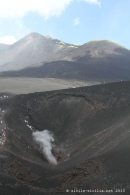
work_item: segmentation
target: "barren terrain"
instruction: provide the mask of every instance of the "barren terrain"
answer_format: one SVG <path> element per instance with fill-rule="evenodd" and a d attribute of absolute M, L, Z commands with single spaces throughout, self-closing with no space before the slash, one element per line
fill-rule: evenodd
<path fill-rule="evenodd" d="M 130 82 L 115 83 L 67 89 L 36 93 L 24 94 L 7 98 L 0 100 L 1 114 L 1 119 L 6 126 L 6 141 L 4 145 L 0 147 L 0 193 L 3 195 L 25 194 L 37 195 L 42 194 L 79 194 L 77 192 L 71 193 L 71 190 L 82 189 L 88 190 L 101 189 L 105 192 L 100 194 L 108 194 L 105 190 L 112 190 L 111 194 L 115 194 L 117 190 L 124 190 L 126 195 L 130 193 L 130 177 L 129 173 L 130 165 L 130 156 L 129 158 L 130 149 Z M 58 165 L 53 165 L 48 163 L 38 145 L 33 141 L 32 132 L 36 130 L 41 131 L 45 129 L 50 130 L 54 135 L 55 139 L 52 151 L 58 162 Z M 89 194 L 97 194 L 96 192 L 93 192 Z"/>
<path fill-rule="evenodd" d="M 8 93 L 12 94 L 12 95 L 29 93 L 47 91 L 56 90 L 69 88 L 73 87 L 86 86 L 97 84 L 100 84 L 100 82 L 89 82 L 73 80 L 68 80 L 49 78 L 36 78 L 18 77 L 0 77 L 0 92 L 3 93 Z"/>

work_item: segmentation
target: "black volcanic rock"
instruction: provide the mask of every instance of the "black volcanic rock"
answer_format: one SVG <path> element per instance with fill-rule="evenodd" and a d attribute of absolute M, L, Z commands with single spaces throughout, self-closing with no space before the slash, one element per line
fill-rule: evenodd
<path fill-rule="evenodd" d="M 115 56 L 113 57 L 106 59 L 108 60 L 102 59 L 103 60 L 91 59 L 85 63 L 80 63 L 80 60 L 76 62 L 72 61 L 67 61 L 61 60 L 63 61 L 57 61 L 42 63 L 39 64 L 39 67 L 35 67 L 25 68 L 21 70 L 17 71 L 8 71 L 2 72 L 1 71 L 0 76 L 19 77 L 23 76 L 28 77 L 47 78 L 45 77 L 52 78 L 67 79 L 71 80 L 71 79 L 75 80 L 84 81 L 93 81 L 106 83 L 107 82 L 112 82 L 126 80 L 130 80 L 130 72 L 129 59 L 128 59 L 124 57 L 118 58 Z"/>
<path fill-rule="evenodd" d="M 130 192 L 130 175 L 127 173 L 130 168 L 130 159 L 129 155 L 130 151 L 130 92 L 130 82 L 120 82 L 118 83 L 111 83 L 102 85 L 57 91 L 31 94 L 15 96 L 7 100 L 0 101 L 0 107 L 4 108 L 6 112 L 4 116 L 4 120 L 7 128 L 6 133 L 7 139 L 5 145 L 0 148 L 1 167 L 0 168 L 0 192 L 4 194 L 30 194 L 67 194 L 66 189 L 72 190 L 77 189 L 93 190 L 97 189 L 108 190 L 113 190 L 113 194 L 115 194 L 116 190 L 125 190 L 128 195 Z M 55 138 L 53 153 L 59 161 L 57 166 L 50 165 L 45 159 L 39 147 L 32 139 L 32 132 L 27 126 L 26 120 L 28 120 L 28 124 L 40 131 L 47 129 L 53 131 Z"/>

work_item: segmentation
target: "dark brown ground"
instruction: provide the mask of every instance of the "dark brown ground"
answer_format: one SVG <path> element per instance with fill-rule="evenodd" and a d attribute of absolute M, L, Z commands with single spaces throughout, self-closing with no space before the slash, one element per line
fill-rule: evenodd
<path fill-rule="evenodd" d="M 116 194 L 116 189 L 125 189 L 125 193 L 120 194 L 130 194 L 130 176 L 129 172 L 130 168 L 130 88 L 130 82 L 120 82 L 95 86 L 49 92 L 43 92 L 16 96 L 0 101 L 0 107 L 5 110 L 4 119 L 7 128 L 6 133 L 7 140 L 4 146 L 0 146 L 0 194 L 4 195 L 11 194 L 9 195 L 45 194 L 98 194 L 94 192 L 90 193 L 84 192 L 85 193 L 67 192 L 66 189 L 70 191 L 75 189 L 90 190 L 99 189 L 106 190 L 113 190 L 112 194 Z M 46 129 L 53 131 L 55 138 L 55 146 L 53 153 L 56 157 L 58 161 L 58 166 L 51 165 L 46 161 L 39 148 L 33 141 L 32 136 L 32 132 L 26 125 L 24 120 L 28 120 L 29 124 L 39 131 Z M 100 194 L 109 194 L 105 192 Z"/>

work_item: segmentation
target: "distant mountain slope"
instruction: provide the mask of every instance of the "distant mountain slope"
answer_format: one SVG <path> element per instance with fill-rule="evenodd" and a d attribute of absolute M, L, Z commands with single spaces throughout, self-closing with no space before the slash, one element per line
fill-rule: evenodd
<path fill-rule="evenodd" d="M 52 39 L 51 37 L 45 37 L 37 33 L 31 33 L 14 44 L 9 46 L 6 50 L 0 53 L 0 71 L 15 70 L 18 71 L 1 72 L 0 76 L 18 76 L 41 77 L 48 77 L 70 79 L 86 80 L 103 81 L 109 81 L 130 80 L 130 50 L 127 49 L 113 42 L 107 40 L 91 41 L 80 46 L 64 43 L 56 39 Z"/>
<path fill-rule="evenodd" d="M 11 45 L 7 44 L 0 43 L 0 54 L 6 50 L 6 49 Z"/>
<path fill-rule="evenodd" d="M 66 44 L 56 39 L 52 39 L 51 37 L 47 36 L 46 37 L 41 35 L 37 33 L 31 33 L 8 47 L 8 50 L 7 50 L 1 54 L 0 55 L 0 70 L 16 70 L 20 69 L 36 64 L 40 62 L 45 62 L 49 61 L 62 59 L 63 53 L 66 52 L 66 48 L 69 52 L 72 49 L 69 44 Z M 73 44 L 72 47 L 74 47 Z"/>
<path fill-rule="evenodd" d="M 97 41 L 91 41 L 80 46 L 75 50 L 72 50 L 69 54 L 70 57 L 72 58 L 81 62 L 81 61 L 84 62 L 89 58 L 93 58 L 100 59 L 107 58 L 109 56 L 113 57 L 111 56 L 115 55 L 118 56 L 122 56 L 126 55 L 126 56 L 130 54 L 130 50 L 127 49 L 114 42 L 113 42 L 106 40 L 99 40 Z"/>
<path fill-rule="evenodd" d="M 15 71 L 9 71 L 1 72 L 0 75 L 1 76 L 17 77 L 22 76 L 28 77 L 47 78 L 45 77 L 51 78 L 68 79 L 89 81 L 104 82 L 108 82 L 124 80 L 130 80 L 130 67 L 125 67 L 128 69 L 124 69 L 120 67 L 118 69 L 117 66 L 114 62 L 107 67 L 102 63 L 101 62 L 89 63 L 88 64 L 76 62 L 62 61 L 56 61 L 54 62 L 46 63 L 43 65 L 38 67 L 26 68 L 21 70 Z"/>

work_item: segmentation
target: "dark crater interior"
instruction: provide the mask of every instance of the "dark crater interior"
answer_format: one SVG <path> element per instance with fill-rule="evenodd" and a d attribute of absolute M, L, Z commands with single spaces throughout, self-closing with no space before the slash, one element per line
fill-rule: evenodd
<path fill-rule="evenodd" d="M 25 194 L 31 193 L 32 194 L 49 194 L 66 193 L 65 189 L 83 188 L 86 189 L 112 189 L 116 190 L 118 187 L 127 189 L 129 192 L 130 185 L 129 178 L 127 171 L 130 167 L 130 160 L 129 156 L 130 148 L 130 82 L 121 82 L 96 86 L 86 87 L 56 91 L 29 94 L 12 97 L 7 100 L 0 101 L 0 107 L 5 108 L 4 120 L 6 124 L 6 133 L 7 139 L 4 147 L 2 147 L 0 156 L 1 155 L 5 156 L 1 160 L 2 169 L 0 170 L 2 182 L 1 181 L 0 189 L 4 188 L 4 193 L 7 194 L 7 190 L 10 190 L 10 194 L 15 192 L 24 193 L 19 189 L 24 189 Z M 57 166 L 49 164 L 45 158 L 38 144 L 33 140 L 32 131 L 27 125 L 27 123 L 35 130 L 42 131 L 46 129 L 52 131 L 55 139 L 52 151 L 58 162 Z"/>

